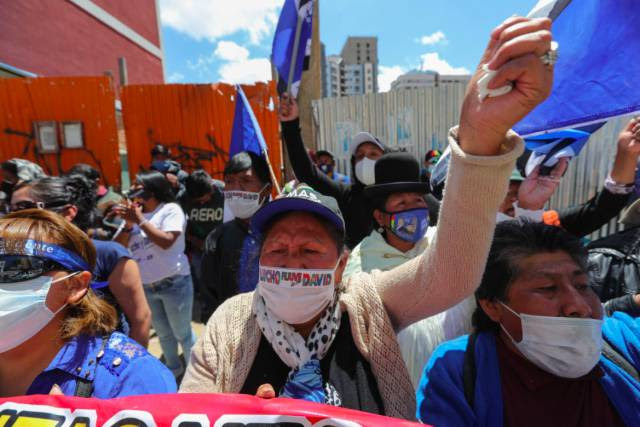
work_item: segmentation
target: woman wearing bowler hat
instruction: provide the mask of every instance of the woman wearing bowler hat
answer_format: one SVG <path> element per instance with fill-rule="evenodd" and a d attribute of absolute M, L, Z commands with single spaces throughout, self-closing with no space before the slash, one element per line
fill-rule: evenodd
<path fill-rule="evenodd" d="M 383 155 L 375 164 L 375 184 L 364 187 L 364 193 L 369 199 L 373 208 L 373 219 L 376 228 L 355 247 L 349 257 L 344 276 L 348 277 L 356 273 L 365 272 L 369 273 L 375 269 L 385 271 L 390 270 L 422 254 L 433 241 L 437 227 L 429 227 L 431 213 L 425 198 L 429 189 L 429 183 L 420 181 L 420 167 L 416 158 L 409 153 L 397 152 Z M 470 316 L 474 306 L 467 299 L 452 308 L 407 327 L 398 334 L 398 341 L 414 387 L 418 384 L 424 364 L 435 347 L 440 343 L 468 332 L 470 325 Z"/>

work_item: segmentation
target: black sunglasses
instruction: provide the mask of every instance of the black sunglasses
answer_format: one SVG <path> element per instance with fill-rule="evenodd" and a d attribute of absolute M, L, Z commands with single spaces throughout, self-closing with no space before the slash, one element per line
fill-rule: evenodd
<path fill-rule="evenodd" d="M 66 271 L 68 269 L 56 262 L 42 257 L 22 255 L 0 255 L 0 283 L 11 283 L 24 281 L 36 278 L 47 272 L 56 271 Z"/>

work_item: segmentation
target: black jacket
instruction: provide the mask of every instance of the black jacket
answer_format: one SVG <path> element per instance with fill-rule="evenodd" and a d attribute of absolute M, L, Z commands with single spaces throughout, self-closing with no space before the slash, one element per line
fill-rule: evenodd
<path fill-rule="evenodd" d="M 202 306 L 201 317 L 202 321 L 206 322 L 213 312 L 227 299 L 238 294 L 238 279 L 244 241 L 249 235 L 247 226 L 237 218 L 216 228 L 206 237 L 201 269 L 202 282 L 201 291 L 203 293 L 201 302 Z"/>
<path fill-rule="evenodd" d="M 322 194 L 336 198 L 345 221 L 346 229 L 346 244 L 351 249 L 357 245 L 362 239 L 370 234 L 373 229 L 373 207 L 364 194 L 364 185 L 353 176 L 354 184 L 345 184 L 334 181 L 317 168 L 313 163 L 308 154 L 302 139 L 298 119 L 287 122 L 282 122 L 282 130 L 290 161 L 297 179 L 309 185 Z"/>
<path fill-rule="evenodd" d="M 604 225 L 617 216 L 626 205 L 629 199 L 630 195 L 625 195 L 615 194 L 604 188 L 587 202 L 580 205 L 559 210 L 558 213 L 561 225 L 565 230 L 578 237 L 583 237 L 597 230 Z"/>
<path fill-rule="evenodd" d="M 632 297 L 640 291 L 640 227 L 634 227 L 594 241 L 588 246 L 589 252 L 589 272 L 593 288 L 609 312 L 616 310 L 624 311 L 633 316 L 640 316 L 640 308 L 633 301 Z"/>

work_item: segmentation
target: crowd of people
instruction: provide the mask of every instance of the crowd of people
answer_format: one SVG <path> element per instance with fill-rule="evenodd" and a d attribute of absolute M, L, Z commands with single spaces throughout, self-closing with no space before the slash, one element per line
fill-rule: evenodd
<path fill-rule="evenodd" d="M 550 20 L 511 17 L 493 31 L 481 62 L 497 72 L 488 89 L 511 83 L 514 89 L 505 95 L 482 99 L 475 84 L 485 73 L 480 66 L 467 89 L 458 125 L 449 131 L 446 179 L 436 188 L 431 177 L 442 153 L 431 149 L 421 161 L 411 154 L 389 146 L 365 131 L 354 136 L 349 150 L 351 171 L 343 175 L 337 169 L 335 156 L 327 150 L 310 153 L 302 140 L 296 100 L 286 93 L 279 99 L 282 134 L 296 179 L 276 195 L 265 157 L 252 152 L 241 152 L 228 159 L 220 182 L 201 169 L 186 173 L 164 145 L 153 146 L 149 169 L 139 172 L 127 194 L 118 195 L 102 187 L 99 172 L 87 165 L 76 165 L 62 176 L 46 176 L 38 165 L 22 159 L 9 159 L 0 165 L 6 214 L 0 220 L 0 396 L 51 394 L 104 398 L 157 393 L 244 393 L 265 398 L 290 397 L 442 426 L 635 425 L 640 418 L 640 199 L 633 201 L 640 144 L 640 119 L 632 119 L 618 138 L 616 158 L 600 192 L 580 206 L 554 210 L 548 204 L 569 164 L 564 158 L 546 174 L 538 168 L 525 176 L 515 163 L 525 150 L 522 139 L 509 129 L 549 95 L 554 68 L 540 59 L 551 47 Z M 590 243 L 584 238 L 620 214 L 626 230 Z M 160 361 L 146 350 L 153 329 L 163 353 Z M 192 329 L 193 320 L 207 324 L 199 338 Z"/>

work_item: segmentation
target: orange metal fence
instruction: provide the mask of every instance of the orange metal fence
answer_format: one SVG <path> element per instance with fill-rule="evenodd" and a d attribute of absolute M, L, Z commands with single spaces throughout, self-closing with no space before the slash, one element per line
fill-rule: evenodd
<path fill-rule="evenodd" d="M 151 160 L 150 151 L 154 144 L 164 144 L 171 148 L 173 158 L 182 164 L 183 168 L 188 171 L 198 168 L 203 168 L 215 178 L 222 179 L 222 172 L 228 157 L 233 120 L 236 90 L 234 86 L 225 84 L 171 84 L 169 85 L 133 85 L 124 87 L 121 95 L 130 174 L 132 179 L 138 171 L 149 168 Z M 282 158 L 277 113 L 274 108 L 276 92 L 274 83 L 258 83 L 254 85 L 243 85 L 243 89 L 252 107 L 263 132 L 269 151 L 269 156 L 276 176 L 280 181 Z"/>
<path fill-rule="evenodd" d="M 23 78 L 0 79 L 0 162 L 15 157 L 27 159 L 39 163 L 48 174 L 57 175 L 63 173 L 76 163 L 87 163 L 100 170 L 107 185 L 120 185 L 120 168 L 115 113 L 115 97 L 109 78 L 105 77 Z M 65 134 L 65 126 L 69 124 L 75 126 L 75 144 L 79 141 L 77 137 L 79 128 L 83 145 L 76 148 L 68 148 L 64 145 L 72 145 L 71 132 Z M 46 122 L 51 131 L 46 138 L 36 138 L 35 122 Z M 48 141 L 44 147 L 49 149 L 58 148 L 56 153 L 43 154 L 43 139 Z"/>

